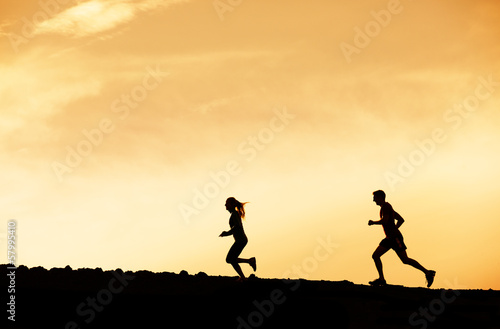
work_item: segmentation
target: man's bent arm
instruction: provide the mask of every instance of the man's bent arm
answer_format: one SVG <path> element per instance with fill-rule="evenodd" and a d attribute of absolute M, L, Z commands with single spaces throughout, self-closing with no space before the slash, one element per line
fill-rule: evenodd
<path fill-rule="evenodd" d="M 400 229 L 398 228 L 404 223 L 404 219 L 402 218 L 400 214 L 395 211 L 394 211 L 396 222 L 397 220 L 396 227 L 396 228 Z"/>

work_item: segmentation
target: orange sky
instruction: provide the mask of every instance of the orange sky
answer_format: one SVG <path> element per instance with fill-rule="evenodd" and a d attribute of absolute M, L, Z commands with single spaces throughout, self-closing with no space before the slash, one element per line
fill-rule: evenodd
<path fill-rule="evenodd" d="M 0 3 L 0 162 L 2 187 L 0 240 L 6 251 L 7 220 L 17 219 L 18 265 L 119 268 L 135 270 L 205 272 L 212 275 L 236 275 L 224 260 L 233 238 L 217 238 L 228 226 L 229 215 L 223 205 L 229 195 L 248 202 L 245 228 L 250 242 L 241 257 L 257 256 L 259 277 L 302 277 L 310 279 L 347 280 L 364 284 L 377 277 L 371 254 L 383 237 L 382 227 L 367 227 L 368 219 L 378 220 L 379 208 L 372 201 L 372 191 L 384 188 L 392 205 L 407 220 L 401 228 L 410 256 L 438 272 L 434 287 L 500 289 L 499 195 L 500 186 L 500 111 L 500 3 L 494 0 L 468 1 L 393 0 L 379 1 L 251 1 L 152 0 L 24 1 Z M 388 282 L 423 287 L 426 281 L 420 272 L 402 264 L 392 251 L 382 258 Z"/>

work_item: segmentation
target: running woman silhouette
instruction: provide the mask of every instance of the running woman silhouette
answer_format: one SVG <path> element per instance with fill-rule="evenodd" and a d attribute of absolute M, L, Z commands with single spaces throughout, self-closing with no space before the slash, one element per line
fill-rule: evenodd
<path fill-rule="evenodd" d="M 430 287 L 433 283 L 436 272 L 432 270 L 428 270 L 421 265 L 416 260 L 409 258 L 406 251 L 407 247 L 404 243 L 402 235 L 398 228 L 403 224 L 404 220 L 392 207 L 389 203 L 385 201 L 386 195 L 384 191 L 379 190 L 374 192 L 373 193 L 373 201 L 381 207 L 380 214 L 380 220 L 376 221 L 370 220 L 367 225 L 382 225 L 386 236 L 380 243 L 372 256 L 379 274 L 379 278 L 373 281 L 369 281 L 370 285 L 379 286 L 386 285 L 382 267 L 381 256 L 391 249 L 393 249 L 404 264 L 410 265 L 415 268 L 420 270 L 425 274 L 427 282 L 427 287 Z M 398 222 L 395 224 L 395 220 Z"/>
<path fill-rule="evenodd" d="M 245 215 L 244 205 L 247 203 L 241 203 L 233 197 L 231 197 L 226 200 L 225 207 L 231 214 L 229 222 L 230 230 L 222 232 L 218 237 L 223 237 L 233 235 L 235 241 L 228 253 L 226 258 L 226 262 L 232 265 L 238 274 L 239 276 L 238 281 L 242 281 L 246 280 L 239 263 L 248 263 L 256 272 L 256 261 L 255 257 L 248 259 L 244 259 L 238 257 L 246 245 L 248 240 L 243 228 L 242 221 Z"/>

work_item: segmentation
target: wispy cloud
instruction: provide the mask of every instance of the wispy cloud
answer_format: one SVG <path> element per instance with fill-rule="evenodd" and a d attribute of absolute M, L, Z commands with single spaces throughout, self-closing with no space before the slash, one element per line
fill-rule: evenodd
<path fill-rule="evenodd" d="M 16 143 L 23 140 L 35 141 L 40 140 L 37 134 L 41 129 L 45 129 L 46 120 L 63 110 L 69 104 L 77 100 L 98 95 L 103 88 L 101 78 L 83 74 L 84 69 L 79 69 L 74 67 L 70 70 L 59 61 L 63 67 L 57 69 L 52 62 L 41 64 L 33 59 L 40 55 L 34 53 L 30 56 L 19 57 L 16 63 L 8 66 L 0 66 L 0 99 L 2 99 L 2 110 L 0 114 L 0 137 L 7 138 Z M 14 135 L 19 131 L 24 131 L 19 135 Z M 48 86 L 47 81 L 51 81 L 52 85 Z M 8 144 L 3 144 L 0 148 Z"/>
<path fill-rule="evenodd" d="M 89 1 L 80 3 L 76 6 L 72 7 L 49 19 L 37 25 L 34 33 L 35 35 L 50 34 L 58 34 L 70 37 L 79 38 L 94 35 L 98 33 L 109 31 L 123 24 L 131 21 L 139 12 L 150 11 L 162 7 L 166 7 L 178 3 L 188 2 L 185 0 L 140 0 L 136 1 L 124 0 L 91 0 Z"/>

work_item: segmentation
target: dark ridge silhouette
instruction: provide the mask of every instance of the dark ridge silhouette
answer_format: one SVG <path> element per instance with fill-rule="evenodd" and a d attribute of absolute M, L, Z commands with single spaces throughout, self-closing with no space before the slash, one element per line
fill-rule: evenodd
<path fill-rule="evenodd" d="M 354 284 L 348 281 L 339 282 L 279 279 L 262 279 L 251 275 L 246 282 L 236 282 L 236 277 L 210 276 L 203 272 L 192 275 L 184 271 L 178 274 L 167 272 L 155 273 L 144 270 L 133 272 L 129 271 L 93 269 L 51 268 L 19 266 L 15 272 L 15 323 L 7 319 L 8 313 L 4 312 L 3 323 L 13 328 L 214 328 L 451 328 L 500 328 L 500 291 L 488 290 L 451 290 L 416 288 L 397 286 L 374 287 Z M 8 265 L 0 265 L 0 269 L 4 290 L 9 286 Z M 8 296 L 2 301 L 5 308 L 7 302 Z"/>

